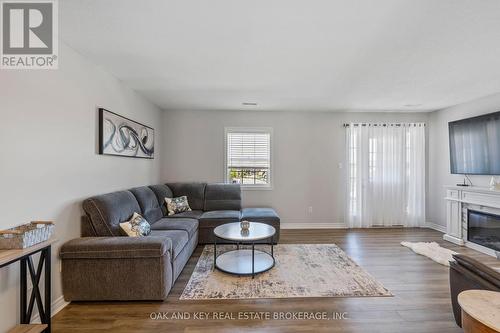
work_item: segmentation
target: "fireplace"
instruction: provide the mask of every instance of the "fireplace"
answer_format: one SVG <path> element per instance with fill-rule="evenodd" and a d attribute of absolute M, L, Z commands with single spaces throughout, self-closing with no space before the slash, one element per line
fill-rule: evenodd
<path fill-rule="evenodd" d="M 469 241 L 500 252 L 500 215 L 491 214 L 473 210 L 468 210 L 467 239 Z"/>

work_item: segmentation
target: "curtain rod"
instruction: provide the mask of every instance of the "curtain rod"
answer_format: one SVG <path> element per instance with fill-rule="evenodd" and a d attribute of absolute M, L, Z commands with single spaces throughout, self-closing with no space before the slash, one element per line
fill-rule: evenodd
<path fill-rule="evenodd" d="M 405 126 L 412 127 L 410 126 L 417 127 L 424 127 L 427 125 L 424 123 L 345 123 L 344 122 L 343 127 L 350 127 L 351 125 L 355 127 L 360 126 L 364 127 L 368 126 L 368 127 L 372 126 L 376 127 L 381 126 L 381 127 L 394 126 L 399 127 L 403 126 L 404 128 Z"/>

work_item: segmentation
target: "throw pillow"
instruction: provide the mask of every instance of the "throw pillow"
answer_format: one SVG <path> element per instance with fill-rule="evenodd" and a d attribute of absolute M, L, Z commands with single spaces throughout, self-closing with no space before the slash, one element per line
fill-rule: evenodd
<path fill-rule="evenodd" d="M 129 237 L 140 237 L 149 235 L 151 232 L 151 228 L 149 223 L 138 213 L 134 213 L 131 219 L 128 221 L 119 224 L 121 228 Z"/>
<path fill-rule="evenodd" d="M 182 197 L 170 198 L 165 198 L 165 200 L 169 216 L 172 215 L 188 211 L 191 211 L 191 209 L 188 202 L 187 196 L 180 196 Z"/>

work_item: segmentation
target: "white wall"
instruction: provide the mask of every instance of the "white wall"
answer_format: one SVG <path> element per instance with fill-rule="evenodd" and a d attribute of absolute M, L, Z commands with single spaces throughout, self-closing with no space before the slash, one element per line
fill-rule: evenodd
<path fill-rule="evenodd" d="M 161 111 L 124 86 L 116 79 L 91 63 L 65 45 L 60 46 L 60 70 L 14 71 L 0 70 L 0 142 L 2 148 L 0 162 L 0 230 L 34 220 L 54 220 L 56 224 L 56 234 L 60 241 L 53 247 L 53 301 L 61 296 L 58 249 L 63 242 L 80 235 L 81 200 L 91 195 L 158 182 L 160 177 L 161 143 L 160 131 Z M 97 109 L 98 105 L 156 128 L 156 158 L 151 160 L 96 155 L 97 122 Z M 0 332 L 5 332 L 19 321 L 18 307 L 19 297 L 19 264 L 0 269 Z"/>
<path fill-rule="evenodd" d="M 445 204 L 444 200 L 445 194 L 445 185 L 453 185 L 463 182 L 463 176 L 459 175 L 452 175 L 450 171 L 448 122 L 493 112 L 500 110 L 500 94 L 496 94 L 490 96 L 441 110 L 433 112 L 429 114 L 429 163 L 429 181 L 427 207 L 427 221 L 446 226 Z M 488 186 L 491 176 L 470 176 L 472 183 L 477 186 Z"/>
<path fill-rule="evenodd" d="M 224 156 L 224 127 L 239 126 L 251 127 L 256 126 L 273 127 L 273 152 L 274 156 L 273 175 L 273 190 L 251 190 L 243 191 L 243 206 L 271 206 L 276 209 L 287 228 L 291 224 L 310 225 L 317 224 L 333 226 L 344 221 L 345 180 L 344 169 L 338 169 L 338 163 L 345 163 L 345 134 L 342 124 L 346 122 L 394 122 L 427 121 L 428 113 L 371 113 L 319 112 L 201 111 L 165 111 L 163 122 L 163 147 L 162 178 L 166 181 L 195 181 L 222 182 L 224 178 L 223 162 Z M 309 205 L 313 207 L 312 215 L 308 213 Z"/>

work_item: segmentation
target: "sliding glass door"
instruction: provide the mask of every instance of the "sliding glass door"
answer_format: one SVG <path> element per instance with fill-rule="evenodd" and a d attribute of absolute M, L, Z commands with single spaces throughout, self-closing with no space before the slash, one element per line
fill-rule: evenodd
<path fill-rule="evenodd" d="M 411 227 L 423 225 L 425 217 L 425 125 L 420 123 L 403 124 L 346 124 L 347 176 L 347 193 L 346 224 L 352 228 L 380 226 L 402 226 Z"/>

